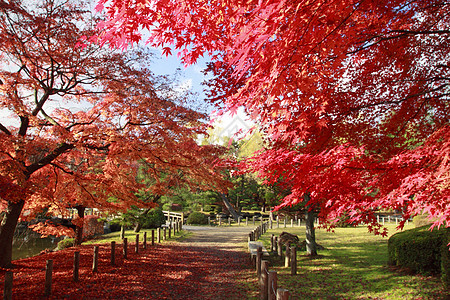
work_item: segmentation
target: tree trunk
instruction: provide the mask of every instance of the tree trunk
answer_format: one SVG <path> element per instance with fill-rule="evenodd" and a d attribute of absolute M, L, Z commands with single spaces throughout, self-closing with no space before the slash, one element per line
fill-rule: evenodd
<path fill-rule="evenodd" d="M 135 233 L 139 233 L 142 228 L 142 224 L 139 222 L 138 221 L 135 225 L 134 231 Z"/>
<path fill-rule="evenodd" d="M 122 225 L 121 226 L 120 238 L 123 239 L 125 238 L 125 227 L 126 226 Z"/>
<path fill-rule="evenodd" d="M 5 268 L 11 267 L 12 255 L 12 244 L 15 230 L 21 213 L 24 206 L 24 199 L 16 203 L 8 202 L 7 209 L 1 223 L 0 228 L 0 267 Z"/>
<path fill-rule="evenodd" d="M 314 219 L 315 221 L 314 211 L 312 210 L 308 210 L 308 208 L 305 214 L 306 228 L 306 245 L 307 255 L 312 256 L 317 256 L 317 246 L 315 236 Z"/>
<path fill-rule="evenodd" d="M 236 211 L 230 202 L 227 198 L 228 197 L 222 193 L 220 194 L 223 201 L 228 210 L 232 215 L 235 221 L 237 222 L 239 217 L 238 213 Z"/>
<path fill-rule="evenodd" d="M 137 222 L 136 222 L 134 231 L 135 233 L 139 233 L 142 228 L 142 222 L 141 218 L 143 217 L 150 212 L 151 208 L 147 208 L 141 213 L 140 214 L 137 219 Z"/>
<path fill-rule="evenodd" d="M 80 226 L 82 227 L 76 226 L 76 234 L 74 244 L 77 245 L 81 245 L 81 244 L 83 240 L 83 225 Z M 85 206 L 77 206 L 76 209 L 77 209 L 78 217 L 84 219 Z M 83 224 L 82 222 L 81 224 Z"/>

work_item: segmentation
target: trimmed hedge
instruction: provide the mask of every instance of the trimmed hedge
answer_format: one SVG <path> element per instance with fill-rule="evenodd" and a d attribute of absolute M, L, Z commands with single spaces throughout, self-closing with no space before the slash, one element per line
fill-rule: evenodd
<path fill-rule="evenodd" d="M 190 214 L 189 215 L 186 222 L 187 222 L 187 224 L 203 225 L 208 224 L 208 217 L 204 214 L 200 212 L 194 212 Z"/>
<path fill-rule="evenodd" d="M 443 284 L 445 288 L 450 289 L 450 236 L 450 231 L 448 227 L 444 236 L 444 242 L 442 243 L 441 252 L 441 279 Z"/>
<path fill-rule="evenodd" d="M 450 274 L 449 268 L 450 262 L 450 252 L 447 246 L 449 242 L 450 228 L 442 228 L 438 230 L 429 231 L 429 225 L 397 233 L 391 236 L 388 242 L 388 264 L 399 266 L 409 269 L 413 272 L 427 275 L 430 274 L 441 274 L 443 282 L 448 282 Z"/>

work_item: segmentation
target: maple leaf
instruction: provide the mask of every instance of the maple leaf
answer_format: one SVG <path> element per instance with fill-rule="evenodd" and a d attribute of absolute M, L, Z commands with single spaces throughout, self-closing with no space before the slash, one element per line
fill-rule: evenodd
<path fill-rule="evenodd" d="M 172 55 L 171 48 L 169 47 L 164 47 L 162 53 L 162 54 L 166 56 L 166 57 Z"/>
<path fill-rule="evenodd" d="M 119 52 L 95 43 L 101 31 L 92 27 L 92 15 L 82 1 L 64 5 L 48 0 L 41 0 L 32 5 L 18 0 L 7 7 L 0 7 L 0 67 L 0 109 L 18 123 L 17 127 L 3 125 L 4 120 L 0 120 L 0 203 L 3 219 L 0 230 L 0 267 L 11 264 L 11 244 L 15 226 L 20 218 L 30 220 L 43 211 L 56 215 L 68 215 L 69 211 L 75 209 L 80 212 L 87 207 L 109 212 L 124 211 L 133 205 L 140 207 L 155 205 L 138 198 L 138 192 L 144 189 L 155 192 L 155 196 L 166 194 L 172 185 L 185 184 L 195 189 L 207 189 L 214 185 L 219 189 L 226 189 L 227 184 L 215 162 L 223 152 L 222 148 L 196 145 L 195 139 L 204 126 L 205 115 L 191 109 L 186 104 L 190 95 L 175 93 L 172 89 L 178 84 L 172 78 L 155 76 L 150 70 L 149 53 L 142 49 Z M 40 225 L 34 229 L 55 233 L 59 230 L 64 233 L 64 228 L 47 224 L 45 228 Z M 137 179 L 144 168 L 150 179 L 145 182 Z M 130 23 L 127 30 L 134 33 L 137 27 Z M 124 35 L 115 36 L 119 44 Z M 83 47 L 73 47 L 78 43 L 83 43 Z M 80 103 L 90 103 L 80 108 Z M 133 38 L 141 38 L 136 32 Z"/>
<path fill-rule="evenodd" d="M 202 1 L 153 1 L 144 15 L 137 8 L 136 1 L 119 1 L 110 2 L 102 1 L 111 25 L 105 29 L 120 32 L 131 42 L 134 34 L 125 27 L 130 22 L 137 26 L 142 23 L 154 25 L 149 42 L 164 47 L 172 44 L 185 50 L 181 54 L 185 62 L 192 63 L 202 51 L 213 55 L 209 70 L 214 78 L 208 83 L 210 100 L 225 109 L 245 106 L 268 138 L 272 154 L 277 150 L 291 157 L 284 160 L 272 155 L 259 155 L 253 160 L 260 160 L 260 164 L 255 163 L 254 170 L 265 174 L 272 179 L 289 174 L 289 183 L 299 191 L 307 189 L 317 194 L 316 201 L 322 208 L 324 217 L 345 206 L 358 213 L 364 221 L 374 222 L 370 211 L 382 208 L 400 209 L 398 199 L 410 196 L 410 203 L 403 213 L 405 217 L 419 213 L 425 208 L 431 214 L 439 212 L 450 226 L 450 214 L 440 202 L 448 203 L 448 163 L 443 163 L 448 151 L 428 151 L 442 144 L 435 138 L 437 133 L 446 135 L 450 113 L 448 106 L 449 50 L 448 43 L 449 5 L 443 0 L 430 1 L 383 0 L 379 3 L 338 1 L 331 3 L 324 0 L 311 2 L 263 1 L 216 1 L 207 5 Z M 365 154 L 328 152 L 343 143 L 350 145 L 355 149 L 364 149 Z M 335 203 L 327 209 L 321 199 Z M 297 162 L 293 164 L 292 151 L 297 151 Z M 374 223 L 375 232 L 384 234 Z M 390 160 L 398 155 L 400 160 L 396 162 Z M 367 189 L 377 190 L 368 196 Z M 104 34 L 103 38 L 106 42 L 110 36 Z M 275 168 L 273 172 L 266 170 L 270 166 Z"/>

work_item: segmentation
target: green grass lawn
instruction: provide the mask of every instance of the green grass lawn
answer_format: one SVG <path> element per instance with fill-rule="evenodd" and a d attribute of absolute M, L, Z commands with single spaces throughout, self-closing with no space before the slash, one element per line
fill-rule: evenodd
<path fill-rule="evenodd" d="M 387 243 L 388 239 L 368 233 L 366 227 L 358 227 L 356 228 L 337 228 L 334 233 L 323 230 L 316 230 L 316 241 L 327 249 L 319 252 L 319 257 L 315 259 L 307 257 L 305 252 L 298 252 L 298 272 L 295 276 L 290 275 L 290 269 L 284 268 L 284 261 L 274 256 L 270 258 L 272 267 L 270 269 L 278 272 L 278 287 L 290 290 L 293 299 L 450 299 L 450 293 L 444 290 L 439 277 L 426 277 L 418 275 L 410 275 L 387 267 Z M 283 230 L 298 235 L 302 241 L 305 235 L 305 227 L 270 229 L 261 239 L 269 249 L 270 247 L 270 234 L 279 235 Z M 395 225 L 387 225 L 390 234 L 395 233 Z"/>

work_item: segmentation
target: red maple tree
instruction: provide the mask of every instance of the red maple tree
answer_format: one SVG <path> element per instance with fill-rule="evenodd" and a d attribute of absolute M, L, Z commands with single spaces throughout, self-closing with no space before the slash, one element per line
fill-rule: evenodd
<path fill-rule="evenodd" d="M 350 215 L 350 221 L 369 223 L 378 232 L 374 211 L 380 208 L 397 209 L 406 219 L 417 214 L 428 213 L 436 226 L 450 226 L 450 151 L 449 63 L 450 5 L 444 0 L 387 1 L 337 0 L 300 1 L 282 0 L 254 1 L 159 0 L 146 4 L 136 0 L 100 0 L 97 9 L 105 11 L 109 19 L 101 25 L 109 31 L 102 39 L 120 48 L 141 39 L 141 29 L 150 30 L 149 44 L 170 50 L 170 46 L 180 50 L 184 62 L 189 64 L 205 53 L 211 55 L 214 78 L 209 84 L 211 89 L 210 98 L 223 108 L 233 111 L 242 105 L 270 139 L 266 150 L 249 162 L 249 167 L 272 182 L 283 177 L 292 188 L 292 194 L 284 199 L 282 206 L 301 202 L 306 192 L 312 196 L 309 204 L 320 208 L 321 218 L 336 219 L 344 212 Z"/>
<path fill-rule="evenodd" d="M 198 146 L 195 140 L 198 134 L 204 133 L 204 115 L 188 108 L 187 96 L 175 92 L 169 78 L 157 77 L 150 71 L 149 54 L 143 49 L 122 53 L 90 43 L 82 44 L 82 41 L 99 34 L 95 26 L 97 21 L 86 7 L 71 1 L 45 1 L 29 3 L 18 1 L 0 3 L 0 105 L 2 116 L 0 123 L 0 267 L 10 266 L 13 234 L 19 218 L 30 219 L 45 208 L 49 214 L 65 214 L 67 208 L 94 207 L 106 211 L 124 210 L 132 205 L 152 205 L 140 202 L 136 194 L 139 189 L 158 195 L 164 193 L 175 178 L 202 189 L 221 182 L 214 163 L 222 149 L 212 146 Z M 148 176 L 154 178 L 152 184 L 139 182 L 136 175 L 140 164 L 145 164 Z M 49 227 L 52 234 L 64 229 Z"/>

